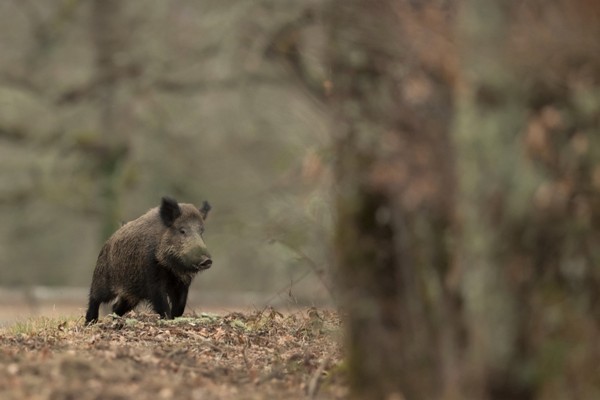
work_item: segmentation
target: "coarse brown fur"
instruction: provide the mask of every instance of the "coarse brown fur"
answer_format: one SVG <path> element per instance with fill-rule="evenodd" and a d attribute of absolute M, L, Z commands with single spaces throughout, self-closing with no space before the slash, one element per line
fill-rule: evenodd
<path fill-rule="evenodd" d="M 98 320 L 99 305 L 116 299 L 112 309 L 117 315 L 122 315 L 129 311 L 142 301 L 149 301 L 153 308 L 161 317 L 170 319 L 182 315 L 187 301 L 188 290 L 193 278 L 200 270 L 207 269 L 213 264 L 202 237 L 204 229 L 204 222 L 211 207 L 206 201 L 199 210 L 191 204 L 181 204 L 170 198 L 164 196 L 160 206 L 152 209 L 140 217 L 125 224 L 108 239 L 100 252 L 94 272 L 89 297 L 89 305 L 86 315 L 86 324 Z"/>

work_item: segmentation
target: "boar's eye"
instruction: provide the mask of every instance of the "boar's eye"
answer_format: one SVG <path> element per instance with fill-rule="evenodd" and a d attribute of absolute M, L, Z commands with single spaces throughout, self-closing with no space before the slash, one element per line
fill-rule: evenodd
<path fill-rule="evenodd" d="M 179 231 L 181 234 L 186 235 L 187 233 L 186 229 L 184 228 L 180 228 Z"/>

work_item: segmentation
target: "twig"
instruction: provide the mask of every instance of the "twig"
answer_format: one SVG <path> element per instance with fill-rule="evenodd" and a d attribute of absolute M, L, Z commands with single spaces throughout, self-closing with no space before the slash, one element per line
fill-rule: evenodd
<path fill-rule="evenodd" d="M 307 388 L 307 394 L 310 399 L 314 399 L 318 391 L 320 383 L 321 377 L 324 371 L 330 360 L 330 356 L 326 356 L 322 361 L 318 368 L 311 377 L 310 381 Z"/>
<path fill-rule="evenodd" d="M 248 344 L 245 344 L 242 350 L 242 354 L 244 363 L 247 369 L 250 369 L 250 363 L 247 357 L 246 350 L 249 347 Z"/>
<path fill-rule="evenodd" d="M 272 295 L 266 302 L 266 304 L 271 304 L 275 298 L 279 297 L 280 295 L 286 291 L 290 290 L 290 292 L 293 285 L 298 283 L 308 276 L 311 272 L 314 272 L 311 270 L 306 270 L 304 274 L 297 278 L 292 280 L 289 285 L 287 285 Z"/>
<path fill-rule="evenodd" d="M 334 293 L 325 279 L 325 271 L 310 257 L 304 252 L 300 249 L 293 245 L 283 240 L 279 239 L 272 239 L 273 242 L 276 242 L 287 248 L 289 250 L 295 253 L 302 259 L 306 261 L 309 266 L 330 294 Z"/>

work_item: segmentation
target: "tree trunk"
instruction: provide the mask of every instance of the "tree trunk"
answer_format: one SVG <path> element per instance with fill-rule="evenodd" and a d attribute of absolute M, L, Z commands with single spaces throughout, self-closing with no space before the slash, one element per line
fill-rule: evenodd
<path fill-rule="evenodd" d="M 451 263 L 447 247 L 451 218 L 449 211 L 453 202 L 452 163 L 448 132 L 452 106 L 447 71 L 422 57 L 419 49 L 411 45 L 408 36 L 416 35 L 426 16 L 422 8 L 410 6 L 409 2 L 341 0 L 332 4 L 329 16 L 331 67 L 333 86 L 331 104 L 337 115 L 337 128 L 335 133 L 337 193 L 337 275 L 340 282 L 342 307 L 347 315 L 347 343 L 351 382 L 355 394 L 367 398 L 386 398 L 394 393 L 411 398 L 434 398 L 453 386 L 454 338 L 457 327 L 451 316 L 456 312 L 453 290 L 444 280 Z M 436 13 L 442 23 L 446 23 L 441 10 L 432 6 L 427 12 Z M 446 50 L 443 42 L 439 49 Z"/>
<path fill-rule="evenodd" d="M 594 356 L 584 356 L 590 343 L 598 339 L 598 320 L 592 318 L 598 285 L 597 260 L 588 246 L 597 242 L 596 225 L 600 211 L 599 188 L 590 178 L 600 159 L 598 140 L 600 116 L 600 100 L 582 113 L 578 87 L 585 81 L 586 90 L 598 91 L 600 59 L 592 49 L 578 46 L 600 33 L 597 28 L 587 29 L 581 7 L 587 2 L 569 3 L 508 2 L 501 4 L 491 0 L 469 0 L 463 3 L 459 21 L 463 83 L 457 97 L 457 122 L 454 136 L 460 182 L 457 202 L 462 236 L 457 250 L 463 278 L 462 283 L 468 343 L 465 361 L 465 388 L 470 397 L 483 399 L 584 398 L 595 397 L 588 371 Z M 544 43 L 536 43 L 550 31 L 553 39 Z M 590 82 L 585 78 L 592 70 L 596 77 Z M 550 51 L 555 64 L 546 65 Z M 542 10 L 541 18 L 530 13 Z M 554 42 L 559 35 L 563 43 Z"/>
<path fill-rule="evenodd" d="M 460 180 L 458 203 L 462 236 L 459 246 L 459 260 L 462 270 L 462 285 L 469 342 L 465 369 L 467 390 L 470 398 L 531 398 L 532 388 L 523 372 L 527 364 L 518 362 L 519 327 L 523 321 L 519 321 L 517 294 L 511 284 L 505 266 L 511 250 L 503 251 L 505 236 L 503 229 L 513 220 L 521 219 L 528 213 L 528 202 L 539 179 L 524 159 L 517 138 L 522 128 L 524 107 L 519 83 L 514 77 L 504 51 L 508 28 L 506 8 L 496 2 L 484 0 L 471 0 L 465 2 L 461 11 L 463 75 L 467 79 L 458 96 L 455 148 L 460 155 L 457 159 L 457 169 Z"/>

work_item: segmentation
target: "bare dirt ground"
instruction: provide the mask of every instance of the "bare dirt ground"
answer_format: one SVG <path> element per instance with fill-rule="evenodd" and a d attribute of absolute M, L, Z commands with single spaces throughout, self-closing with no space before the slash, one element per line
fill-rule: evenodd
<path fill-rule="evenodd" d="M 38 317 L 0 329 L 0 399 L 7 399 L 251 399 L 270 399 L 345 398 L 347 394 L 340 343 L 340 322 L 336 312 L 311 308 L 284 315 L 273 309 L 241 313 L 189 315 L 172 321 L 159 320 L 157 316 L 142 312 L 129 313 L 123 318 L 107 316 L 93 326 L 85 327 L 82 319 Z"/>

